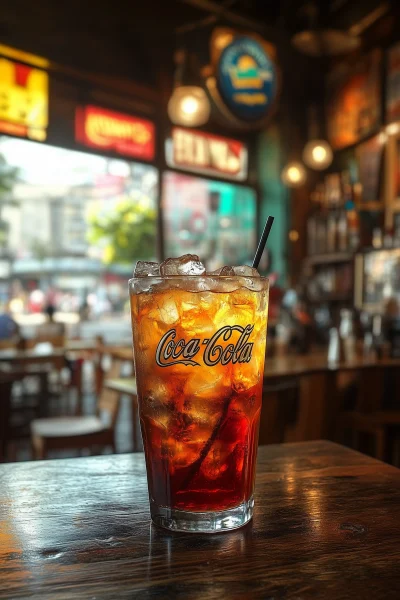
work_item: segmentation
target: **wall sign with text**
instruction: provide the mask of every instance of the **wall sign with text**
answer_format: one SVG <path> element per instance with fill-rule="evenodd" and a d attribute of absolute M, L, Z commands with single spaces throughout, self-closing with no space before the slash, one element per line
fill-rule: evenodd
<path fill-rule="evenodd" d="M 43 141 L 47 138 L 48 114 L 48 75 L 45 71 L 4 58 L 0 58 L 0 132 L 27 138 L 38 141 Z"/>
<path fill-rule="evenodd" d="M 89 105 L 84 107 L 79 107 L 76 112 L 76 140 L 82 144 L 99 150 L 110 151 L 126 156 L 143 160 L 153 160 L 155 156 L 155 128 L 152 122 L 144 119 L 94 106 Z"/>
<path fill-rule="evenodd" d="M 172 131 L 172 137 L 167 141 L 166 150 L 166 156 L 167 164 L 171 167 L 176 167 L 190 172 L 242 181 L 247 178 L 248 154 L 246 146 L 240 141 L 193 130 L 176 127 Z"/>
<path fill-rule="evenodd" d="M 212 34 L 210 44 L 212 65 L 215 77 L 216 87 L 208 87 L 217 107 L 225 106 L 225 116 L 229 118 L 232 124 L 241 125 L 241 129 L 259 127 L 270 117 L 277 100 L 279 89 L 279 79 L 275 47 L 256 34 L 243 34 L 228 28 L 216 28 Z"/>

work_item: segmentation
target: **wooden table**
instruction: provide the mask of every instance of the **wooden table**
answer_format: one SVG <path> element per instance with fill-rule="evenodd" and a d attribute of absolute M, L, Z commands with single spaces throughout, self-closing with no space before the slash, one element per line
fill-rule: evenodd
<path fill-rule="evenodd" d="M 150 526 L 144 460 L 140 454 L 57 460 L 0 466 L 0 599 L 34 598 L 43 600 L 90 599 L 233 599 L 298 599 L 348 600 L 352 599 L 397 600 L 400 595 L 400 470 L 326 441 L 259 448 L 255 518 L 248 526 L 230 533 L 211 535 L 173 533 Z"/>
<path fill-rule="evenodd" d="M 127 346 L 102 346 L 102 352 L 112 357 L 113 359 L 118 360 L 125 361 L 130 362 L 128 361 L 133 361 L 133 354 L 132 345 Z"/>
<path fill-rule="evenodd" d="M 65 361 L 65 348 L 57 348 L 53 347 L 40 352 L 34 348 L 33 349 L 25 350 L 14 349 L 0 350 L 0 362 L 6 362 L 15 365 L 22 366 L 44 364 L 52 364 L 57 368 L 64 365 Z"/>
<path fill-rule="evenodd" d="M 69 352 L 73 352 L 92 351 L 96 350 L 98 347 L 98 341 L 91 339 L 67 339 L 65 342 L 65 350 Z"/>

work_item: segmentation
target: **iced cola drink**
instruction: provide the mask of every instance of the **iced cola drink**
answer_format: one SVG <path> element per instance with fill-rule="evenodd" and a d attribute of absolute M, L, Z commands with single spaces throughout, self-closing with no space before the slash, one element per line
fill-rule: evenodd
<path fill-rule="evenodd" d="M 197 257 L 188 255 L 179 259 L 170 259 L 161 264 L 161 273 L 157 264 L 140 262 L 130 283 L 132 324 L 140 419 L 147 469 L 151 513 L 154 523 L 171 529 L 211 532 L 241 527 L 252 518 L 253 495 L 266 340 L 268 297 L 268 282 L 249 267 L 226 267 L 215 274 L 207 274 Z"/>

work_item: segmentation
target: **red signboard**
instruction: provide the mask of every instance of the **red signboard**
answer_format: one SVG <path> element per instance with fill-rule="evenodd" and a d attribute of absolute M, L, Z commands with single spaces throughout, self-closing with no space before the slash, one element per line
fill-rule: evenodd
<path fill-rule="evenodd" d="M 172 139 L 167 146 L 167 161 L 170 166 L 207 175 L 212 175 L 240 181 L 247 178 L 247 147 L 240 141 L 193 130 L 176 127 L 172 132 Z"/>
<path fill-rule="evenodd" d="M 122 155 L 145 160 L 153 160 L 155 155 L 155 131 L 154 124 L 150 121 L 125 114 L 89 105 L 77 109 L 76 116 L 76 140 L 84 145 L 104 151 L 113 151 Z"/>

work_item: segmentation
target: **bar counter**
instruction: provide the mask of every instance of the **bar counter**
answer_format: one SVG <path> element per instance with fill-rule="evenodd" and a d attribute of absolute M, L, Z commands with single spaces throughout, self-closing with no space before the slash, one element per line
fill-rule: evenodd
<path fill-rule="evenodd" d="M 276 377 L 288 377 L 309 374 L 328 372 L 349 371 L 369 368 L 392 367 L 400 366 L 400 358 L 396 359 L 386 358 L 382 359 L 358 357 L 353 360 L 349 361 L 330 362 L 327 358 L 327 351 L 314 351 L 309 354 L 303 355 L 295 355 L 291 354 L 282 356 L 266 357 L 265 366 L 264 378 L 268 379 Z M 102 349 L 103 353 L 111 355 L 115 360 L 132 361 L 132 348 L 125 346 L 104 346 Z"/>
<path fill-rule="evenodd" d="M 306 355 L 291 355 L 266 357 L 264 378 L 269 379 L 275 377 L 286 377 L 327 372 L 352 371 L 379 368 L 383 368 L 400 367 L 400 359 L 384 358 L 380 359 L 372 358 L 356 357 L 352 360 L 334 362 L 328 361 L 326 352 L 313 352 Z"/>

